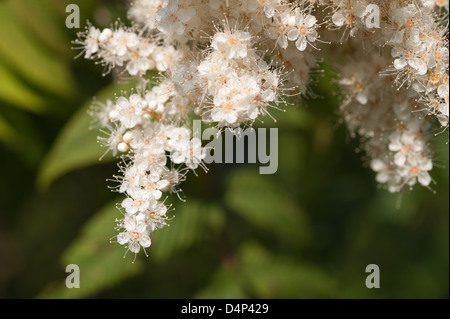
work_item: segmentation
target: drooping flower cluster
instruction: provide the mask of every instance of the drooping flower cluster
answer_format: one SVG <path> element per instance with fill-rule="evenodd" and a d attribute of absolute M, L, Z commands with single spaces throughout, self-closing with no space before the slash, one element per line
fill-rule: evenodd
<path fill-rule="evenodd" d="M 442 126 L 448 127 L 449 110 L 448 85 L 448 28 L 442 26 L 442 9 L 448 6 L 448 1 L 380 1 L 376 7 L 368 1 L 334 1 L 332 20 L 335 26 L 349 29 L 350 36 L 358 40 L 357 33 L 363 40 L 366 51 L 360 50 L 352 38 L 344 43 L 354 51 L 346 51 L 347 59 L 342 68 L 342 78 L 339 82 L 346 96 L 340 109 L 351 132 L 359 134 L 363 140 L 366 153 L 371 167 L 377 173 L 376 180 L 392 192 L 399 192 L 407 186 L 412 186 L 418 183 L 429 188 L 432 180 L 428 172 L 432 169 L 432 153 L 429 147 L 428 139 L 431 134 L 433 117 L 437 119 Z M 367 9 L 371 7 L 375 9 L 372 13 L 379 16 L 378 27 L 373 28 L 373 21 L 369 20 Z M 394 91 L 389 87 L 392 83 L 398 88 Z M 344 42 L 341 36 L 338 41 Z"/>
<path fill-rule="evenodd" d="M 391 79 L 387 78 L 382 81 L 373 81 L 373 77 L 390 61 L 384 57 L 373 55 L 359 56 L 359 60 L 354 60 L 342 68 L 342 78 L 338 81 L 346 95 L 340 109 L 351 132 L 360 136 L 363 140 L 365 153 L 369 160 L 371 168 L 377 173 L 376 179 L 380 184 L 385 185 L 390 192 L 398 192 L 406 186 L 412 186 L 418 183 L 428 188 L 432 180 L 428 172 L 432 169 L 432 154 L 425 133 L 429 130 L 430 122 L 417 116 L 418 103 L 409 97 L 410 93 L 404 88 L 394 92 L 386 83 L 391 83 Z"/>
<path fill-rule="evenodd" d="M 205 150 L 202 148 L 200 138 L 192 137 L 190 128 L 184 125 L 177 126 L 164 122 L 161 115 L 169 98 L 161 99 L 159 106 L 153 105 L 154 100 L 147 101 L 154 89 L 162 87 L 155 87 L 143 97 L 139 94 L 132 94 L 128 97 L 124 96 L 119 97 L 115 103 L 109 101 L 108 123 L 106 125 L 110 133 L 103 141 L 111 150 L 126 153 L 120 166 L 121 175 L 115 176 L 115 181 L 120 184 L 114 189 L 119 192 L 127 195 L 120 205 L 124 213 L 124 218 L 119 221 L 119 228 L 126 228 L 117 235 L 117 241 L 121 244 L 128 244 L 128 249 L 137 254 L 141 247 L 145 248 L 150 246 L 150 233 L 167 225 L 167 218 L 166 213 L 168 208 L 164 203 L 163 193 L 175 193 L 179 195 L 179 184 L 184 180 L 187 169 L 196 170 L 199 166 L 204 167 L 202 160 L 205 156 Z M 167 87 L 166 94 L 172 96 Z M 170 160 L 171 166 L 167 165 Z"/>
<path fill-rule="evenodd" d="M 90 24 L 75 42 L 85 58 L 95 60 L 104 66 L 105 73 L 115 70 L 118 74 L 139 79 L 134 91 L 107 102 L 96 114 L 106 136 L 99 139 L 114 155 L 121 154 L 120 175 L 115 177 L 117 191 L 126 195 L 120 206 L 124 217 L 119 220 L 117 241 L 134 253 L 150 246 L 150 233 L 167 225 L 165 193 L 180 193 L 179 185 L 189 170 L 204 169 L 205 151 L 198 136 L 194 136 L 190 120 L 197 115 L 202 121 L 220 129 L 249 125 L 259 118 L 272 115 L 270 110 L 284 108 L 286 95 L 304 97 L 314 95 L 309 86 L 311 71 L 316 69 L 318 58 L 329 58 L 342 72 L 338 81 L 344 95 L 340 111 L 351 133 L 360 136 L 371 167 L 376 173 L 376 180 L 395 193 L 418 183 L 428 188 L 431 182 L 432 154 L 426 133 L 438 123 L 447 128 L 449 115 L 448 64 L 448 0 L 243 0 L 134 0 L 128 13 L 133 25 L 127 28 L 120 23 L 101 30 Z M 155 70 L 160 74 L 159 84 L 149 85 Z"/>

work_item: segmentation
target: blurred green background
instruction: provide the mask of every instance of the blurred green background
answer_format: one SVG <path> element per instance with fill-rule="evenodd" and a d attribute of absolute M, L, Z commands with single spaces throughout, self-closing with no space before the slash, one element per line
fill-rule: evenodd
<path fill-rule="evenodd" d="M 170 227 L 154 233 L 148 259 L 141 253 L 133 265 L 131 253 L 123 260 L 124 248 L 108 241 L 116 233 L 114 219 L 121 216 L 114 204 L 122 199 L 108 190 L 106 179 L 117 172 L 116 161 L 108 158 L 97 160 L 104 151 L 96 142 L 97 131 L 89 129 L 91 119 L 86 112 L 94 95 L 101 102 L 126 88 L 126 84 L 114 84 L 112 75 L 101 77 L 102 67 L 92 62 L 73 58 L 79 52 L 70 49 L 78 31 L 65 28 L 66 5 L 72 2 L 80 6 L 82 28 L 87 19 L 99 27 L 107 27 L 119 17 L 126 22 L 126 1 L 2 0 L 0 7 L 0 298 L 449 298 L 449 292 L 449 181 L 447 132 L 434 138 L 436 157 L 433 172 L 436 194 L 422 187 L 401 195 L 392 195 L 376 186 L 373 172 L 361 164 L 363 155 L 355 152 L 359 142 L 351 139 L 336 115 L 338 105 L 329 73 L 320 78 L 314 88 L 323 98 L 313 99 L 301 107 L 294 107 L 285 113 L 272 112 L 278 123 L 267 121 L 263 126 L 279 128 L 279 169 L 275 175 L 258 175 L 258 165 L 212 164 L 209 173 L 190 174 L 182 186 L 187 202 L 182 204 L 176 197 L 169 199 L 176 209 L 170 214 L 175 215 Z M 365 267 L 373 262 L 381 268 L 381 289 L 367 289 Z M 72 263 L 80 266 L 80 289 L 65 288 L 65 266 Z"/>

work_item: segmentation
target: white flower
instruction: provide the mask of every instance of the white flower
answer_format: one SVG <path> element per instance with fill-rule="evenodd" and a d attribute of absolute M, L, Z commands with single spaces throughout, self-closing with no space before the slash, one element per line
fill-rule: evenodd
<path fill-rule="evenodd" d="M 235 124 L 238 119 L 239 106 L 239 102 L 237 99 L 226 96 L 217 96 L 214 100 L 214 106 L 211 112 L 211 119 L 216 122 L 219 122 L 222 126 L 227 124 L 231 125 Z"/>
<path fill-rule="evenodd" d="M 125 209 L 128 214 L 132 215 L 137 213 L 138 212 L 142 212 L 146 210 L 149 206 L 150 205 L 151 195 L 145 192 L 141 189 L 140 188 L 135 192 L 133 192 L 133 194 L 134 198 L 128 197 L 122 201 L 121 206 Z M 128 191 L 130 190 L 129 188 Z"/>
<path fill-rule="evenodd" d="M 339 84 L 350 87 L 349 88 L 350 93 L 350 97 L 354 98 L 360 103 L 364 105 L 367 104 L 369 98 L 371 93 L 373 93 L 368 90 L 370 86 L 366 85 L 362 79 L 360 77 L 360 73 L 356 76 L 354 75 L 348 78 L 344 78 L 339 81 Z"/>
<path fill-rule="evenodd" d="M 168 4 L 164 7 L 157 10 L 157 15 L 159 19 L 157 27 L 161 32 L 166 33 L 174 33 L 178 35 L 182 35 L 185 30 L 186 23 L 194 17 L 196 13 L 196 9 L 189 7 L 190 8 L 185 8 L 180 4 L 178 0 L 169 0 Z"/>
<path fill-rule="evenodd" d="M 142 170 L 160 174 L 165 166 L 167 161 L 167 158 L 165 152 L 165 145 L 156 138 L 150 139 L 145 139 L 143 143 L 136 149 L 135 154 L 134 160 L 135 164 L 141 168 Z"/>
<path fill-rule="evenodd" d="M 174 120 L 174 122 L 182 122 L 187 119 L 189 115 L 193 112 L 193 103 L 192 99 L 188 99 L 185 95 L 176 95 L 166 104 L 165 111 L 165 115 L 170 118 Z"/>
<path fill-rule="evenodd" d="M 439 105 L 438 109 L 440 113 L 448 118 L 449 116 L 449 104 L 447 103 L 443 103 L 439 104 Z"/>
<path fill-rule="evenodd" d="M 269 37 L 270 38 L 276 40 L 276 42 L 282 49 L 286 49 L 288 45 L 288 41 L 287 36 L 288 27 L 287 25 L 290 18 L 290 13 L 288 12 L 284 12 L 274 17 L 274 22 L 267 27 L 267 31 L 266 32 Z"/>
<path fill-rule="evenodd" d="M 338 27 L 344 26 L 350 30 L 350 36 L 354 36 L 358 29 L 358 21 L 363 15 L 366 10 L 367 5 L 366 5 L 365 1 L 359 1 L 355 3 L 351 1 L 345 1 L 347 2 L 342 1 L 338 10 L 332 15 L 331 19 L 333 24 Z"/>
<path fill-rule="evenodd" d="M 168 209 L 162 202 L 155 201 L 147 211 L 139 216 L 137 216 L 137 219 L 143 218 L 143 220 L 147 225 L 148 229 L 152 232 L 157 229 L 167 226 L 167 221 L 166 223 L 167 218 L 166 214 Z"/>
<path fill-rule="evenodd" d="M 101 158 L 105 155 L 111 150 L 114 157 L 115 156 L 116 156 L 118 150 L 118 146 L 123 142 L 123 135 L 126 129 L 125 127 L 119 124 L 112 126 L 108 126 L 106 127 L 110 130 L 107 137 L 99 137 L 98 139 L 102 146 L 107 148 L 107 149 Z"/>
<path fill-rule="evenodd" d="M 131 18 L 135 21 L 143 25 L 143 28 L 151 30 L 156 28 L 157 24 L 157 10 L 167 5 L 167 0 L 135 0 L 129 10 L 129 14 Z"/>
<path fill-rule="evenodd" d="M 174 127 L 170 128 L 167 132 L 168 141 L 167 142 L 168 150 L 171 151 L 179 149 L 181 149 L 186 146 L 184 145 L 189 142 L 191 134 L 191 132 L 187 127 L 181 126 L 183 127 Z"/>
<path fill-rule="evenodd" d="M 390 138 L 389 150 L 396 152 L 394 156 L 394 162 L 398 167 L 404 166 L 407 160 L 416 155 L 423 150 L 423 144 L 422 140 L 418 138 L 418 132 L 405 131 L 407 132 L 400 133 L 396 132 L 391 135 Z"/>
<path fill-rule="evenodd" d="M 447 47 L 443 46 L 439 47 L 438 45 L 438 47 L 433 50 L 432 49 L 432 54 L 430 54 L 428 62 L 428 66 L 429 68 L 433 68 L 443 63 L 444 65 L 447 64 L 448 66 L 449 52 L 449 51 Z"/>
<path fill-rule="evenodd" d="M 166 187 L 161 189 L 161 191 L 166 192 L 174 193 L 178 193 L 180 190 L 177 188 L 180 183 L 186 179 L 185 174 L 186 174 L 186 170 L 181 170 L 173 168 L 172 169 L 164 171 L 162 177 L 163 175 L 163 178 L 169 181 L 169 183 Z"/>
<path fill-rule="evenodd" d="M 121 183 L 119 190 L 120 193 L 137 194 L 139 191 L 142 184 L 142 179 L 146 172 L 144 171 L 136 165 L 131 165 L 123 169 L 125 175 L 119 180 Z M 129 203 L 125 205 L 129 205 Z"/>
<path fill-rule="evenodd" d="M 111 39 L 113 35 L 113 31 L 111 29 L 107 28 L 103 29 L 98 39 L 100 43 L 106 43 Z"/>
<path fill-rule="evenodd" d="M 128 53 L 128 48 L 133 50 L 137 48 L 139 44 L 139 39 L 136 33 L 123 30 L 124 29 L 119 29 L 114 32 L 110 41 L 111 47 L 116 55 L 119 57 L 123 56 Z"/>
<path fill-rule="evenodd" d="M 169 70 L 174 66 L 178 64 L 182 58 L 182 51 L 175 49 L 172 45 L 168 46 L 159 47 L 155 48 L 155 52 L 153 55 L 156 65 L 157 71 L 165 71 Z"/>
<path fill-rule="evenodd" d="M 156 173 L 151 173 L 146 176 L 144 184 L 144 189 L 147 195 L 156 200 L 160 199 L 162 195 L 162 193 L 161 189 L 163 189 L 169 185 L 169 181 L 165 179 L 161 179 L 161 175 Z"/>
<path fill-rule="evenodd" d="M 306 49 L 308 43 L 316 41 L 318 34 L 315 29 L 315 25 L 317 21 L 315 17 L 309 14 L 305 16 L 299 12 L 291 17 L 289 22 L 290 27 L 287 33 L 287 36 L 290 41 L 296 41 L 295 44 L 298 50 L 303 51 Z"/>
<path fill-rule="evenodd" d="M 132 94 L 128 99 L 122 96 L 118 98 L 116 102 L 118 114 L 117 118 L 121 122 L 124 127 L 128 128 L 132 128 L 138 124 L 143 120 L 141 116 L 143 109 L 146 105 L 146 101 L 141 98 L 139 94 Z"/>
<path fill-rule="evenodd" d="M 238 84 L 239 82 L 239 87 L 236 87 L 236 99 L 240 101 L 243 105 L 253 103 L 255 98 L 260 92 L 260 86 L 258 82 L 258 77 L 248 74 L 246 74 L 239 78 Z"/>
<path fill-rule="evenodd" d="M 203 167 L 202 160 L 205 158 L 206 154 L 205 150 L 201 147 L 201 140 L 198 138 L 194 138 L 190 141 L 186 141 L 185 143 L 181 144 L 179 149 L 175 150 L 171 155 L 172 161 L 176 164 L 184 163 L 189 168 L 194 170 L 199 166 Z"/>
<path fill-rule="evenodd" d="M 88 30 L 86 38 L 84 41 L 84 47 L 85 53 L 84 57 L 87 59 L 92 57 L 99 49 L 99 38 L 101 33 L 100 30 L 92 26 Z"/>
<path fill-rule="evenodd" d="M 149 236 L 149 232 L 147 230 L 147 225 L 143 222 L 138 222 L 135 216 L 126 216 L 124 222 L 125 231 L 118 234 L 117 239 L 118 243 L 122 245 L 128 244 L 128 250 L 136 254 L 140 251 L 140 247 L 147 248 L 151 246 L 151 240 Z"/>
<path fill-rule="evenodd" d="M 130 75 L 145 74 L 147 70 L 153 69 L 157 66 L 154 60 L 149 57 L 154 51 L 155 47 L 146 42 L 142 41 L 136 49 L 137 50 L 130 51 L 129 56 L 129 60 L 126 67 L 127 70 Z"/>
<path fill-rule="evenodd" d="M 252 10 L 250 11 L 255 11 L 258 7 L 263 9 L 264 13 L 267 18 L 272 18 L 275 14 L 275 9 L 280 6 L 281 0 L 248 0 L 244 1 L 242 1 L 242 5 L 243 5 L 247 2 L 247 9 Z"/>
<path fill-rule="evenodd" d="M 137 52 L 136 54 L 132 55 L 131 59 L 128 63 L 126 67 L 126 69 L 130 75 L 137 75 L 138 73 L 145 74 L 146 71 L 150 69 L 152 64 L 150 60 L 148 58 L 139 56 Z"/>
<path fill-rule="evenodd" d="M 201 85 L 205 86 L 211 94 L 222 93 L 222 91 L 226 86 L 229 80 L 238 77 L 235 71 L 218 51 L 214 51 L 205 59 L 200 63 L 197 69 L 200 77 L 199 81 Z"/>
<path fill-rule="evenodd" d="M 198 76 L 198 72 L 197 70 L 198 66 L 196 62 L 191 62 L 193 63 L 179 65 L 172 73 L 172 80 L 181 86 L 183 90 L 188 91 L 194 89 L 197 82 Z"/>
<path fill-rule="evenodd" d="M 109 99 L 104 103 L 97 101 L 96 100 L 89 111 L 89 113 L 94 119 L 96 126 L 105 127 L 111 126 L 116 120 L 116 118 L 111 117 L 110 114 L 115 114 L 116 112 L 116 107 L 113 101 Z"/>
<path fill-rule="evenodd" d="M 395 59 L 393 64 L 396 71 L 400 74 L 404 74 L 408 78 L 412 79 L 418 76 L 422 76 L 426 74 L 428 70 L 427 63 L 424 59 L 421 59 L 419 54 L 412 49 L 405 49 L 398 47 L 394 47 L 391 52 L 391 54 Z"/>
<path fill-rule="evenodd" d="M 376 177 L 376 181 L 383 184 L 388 182 L 391 176 L 391 172 L 392 172 L 391 166 L 380 159 L 376 158 L 370 162 L 371 169 L 378 173 L 377 174 Z"/>
<path fill-rule="evenodd" d="M 228 30 L 224 32 L 217 32 L 213 37 L 211 45 L 214 49 L 222 53 L 227 59 L 240 58 L 245 58 L 247 55 L 248 46 L 252 37 L 251 37 L 250 33 L 244 31 L 236 30 L 232 32 Z"/>
<path fill-rule="evenodd" d="M 117 114 L 117 119 L 121 122 L 124 127 L 129 128 L 133 128 L 143 120 L 141 116 L 142 112 L 143 102 L 141 98 L 138 94 L 132 94 L 129 99 L 122 96 L 117 99 L 116 103 L 118 115 Z"/>
<path fill-rule="evenodd" d="M 428 172 L 433 166 L 431 161 L 429 158 L 422 156 L 418 156 L 410 159 L 410 163 L 404 167 L 400 174 L 404 177 L 407 184 L 411 186 L 415 185 L 417 181 L 423 186 L 428 186 L 432 180 Z"/>
<path fill-rule="evenodd" d="M 440 98 L 441 97 L 443 99 L 448 99 L 449 95 L 449 89 L 448 82 L 447 84 L 443 84 L 438 87 L 437 92 Z"/>
<path fill-rule="evenodd" d="M 145 100 L 150 111 L 153 111 L 159 114 L 164 113 L 165 105 L 169 99 L 176 95 L 176 91 L 175 84 L 169 80 L 165 80 L 158 85 L 153 87 L 151 91 L 147 92 L 145 96 Z"/>

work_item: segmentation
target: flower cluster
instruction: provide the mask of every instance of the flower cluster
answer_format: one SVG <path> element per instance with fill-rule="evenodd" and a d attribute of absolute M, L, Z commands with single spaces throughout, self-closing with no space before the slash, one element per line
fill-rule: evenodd
<path fill-rule="evenodd" d="M 108 135 L 99 139 L 113 154 L 121 156 L 120 175 L 115 177 L 117 191 L 126 195 L 120 206 L 124 217 L 118 221 L 117 241 L 134 253 L 151 245 L 151 232 L 167 225 L 167 207 L 163 193 L 180 193 L 179 186 L 189 170 L 206 169 L 203 163 L 205 152 L 189 121 L 197 116 L 204 122 L 221 129 L 250 125 L 256 120 L 284 107 L 287 96 L 314 97 L 309 86 L 312 71 L 317 69 L 319 58 L 333 57 L 333 61 L 341 70 L 339 83 L 343 94 L 340 112 L 352 135 L 359 135 L 371 167 L 376 173 L 376 180 L 394 193 L 416 184 L 431 187 L 432 154 L 428 141 L 429 131 L 437 124 L 448 128 L 449 107 L 448 70 L 448 0 L 200 0 L 134 0 L 129 10 L 129 18 L 134 22 L 130 28 L 118 23 L 102 30 L 90 25 L 79 36 L 75 43 L 85 58 L 94 60 L 103 65 L 106 73 L 112 70 L 118 74 L 139 79 L 135 90 L 103 105 L 96 113 L 98 121 Z M 160 75 L 160 81 L 151 87 L 154 71 Z"/>
<path fill-rule="evenodd" d="M 346 52 L 347 58 L 342 67 L 342 77 L 339 82 L 346 96 L 341 106 L 341 111 L 351 132 L 359 134 L 363 141 L 363 146 L 372 169 L 377 173 L 376 180 L 393 192 L 399 192 L 407 186 L 412 186 L 418 183 L 429 188 L 432 180 L 428 172 L 432 169 L 432 154 L 428 141 L 434 116 L 443 127 L 448 127 L 449 114 L 448 81 L 449 64 L 448 35 L 447 26 L 442 26 L 442 9 L 446 10 L 448 17 L 448 1 L 378 1 L 379 28 L 368 28 L 366 15 L 369 1 L 362 1 L 333 1 L 331 22 L 337 27 L 349 29 L 350 39 L 345 43 L 354 51 Z M 364 41 L 366 49 L 363 53 L 354 42 L 358 32 Z M 392 82 L 397 88 L 396 92 L 389 88 Z M 343 42 L 342 37 L 334 41 Z"/>
<path fill-rule="evenodd" d="M 430 122 L 419 117 L 413 112 L 417 107 L 417 102 L 410 98 L 410 93 L 405 88 L 394 93 L 386 83 L 391 83 L 390 78 L 383 81 L 374 82 L 372 77 L 377 76 L 377 72 L 389 63 L 389 59 L 377 55 L 367 56 L 354 60 L 342 68 L 342 78 L 338 81 L 345 94 L 346 98 L 342 104 L 340 110 L 351 132 L 360 135 L 364 142 L 363 146 L 371 168 L 377 173 L 376 179 L 380 184 L 385 185 L 390 192 L 398 192 L 406 186 L 413 186 L 418 182 L 423 186 L 429 187 L 432 180 L 428 172 L 432 169 L 432 154 L 425 133 L 430 129 Z"/>
<path fill-rule="evenodd" d="M 166 87 L 167 97 L 159 101 L 159 105 L 151 98 L 157 88 L 162 89 L 158 86 L 144 96 L 140 94 L 132 94 L 128 97 L 124 96 L 119 97 L 115 102 L 109 101 L 106 127 L 109 128 L 109 135 L 102 141 L 114 152 L 120 152 L 126 155 L 119 166 L 121 175 L 115 176 L 115 181 L 119 184 L 115 189 L 120 193 L 126 194 L 126 198 L 121 202 L 120 206 L 124 211 L 124 218 L 119 221 L 118 228 L 125 228 L 117 235 L 117 241 L 121 244 L 128 244 L 128 249 L 136 254 L 141 248 L 150 247 L 150 233 L 166 225 L 168 207 L 164 204 L 163 193 L 176 193 L 180 198 L 178 185 L 183 181 L 188 169 L 195 170 L 200 166 L 204 167 L 202 160 L 205 156 L 205 151 L 199 138 L 191 136 L 191 129 L 184 125 L 178 126 L 163 123 L 161 115 L 164 111 L 170 97 L 170 89 Z"/>
<path fill-rule="evenodd" d="M 271 70 L 269 65 L 251 48 L 251 33 L 239 30 L 225 30 L 215 34 L 211 42 L 212 51 L 204 58 L 198 67 L 199 81 L 202 91 L 202 95 L 206 97 L 206 101 L 201 108 L 201 113 L 204 123 L 217 122 L 218 127 L 234 127 L 246 122 L 254 121 L 261 114 L 266 114 L 270 102 L 276 103 L 280 83 L 278 71 Z"/>
<path fill-rule="evenodd" d="M 448 19 L 448 0 L 394 1 L 379 1 L 371 3 L 365 0 L 349 0 L 339 1 L 333 0 L 331 6 L 333 13 L 331 17 L 332 23 L 335 27 L 349 29 L 350 36 L 354 37 L 360 32 L 364 38 L 367 45 L 367 51 L 377 48 L 389 48 L 392 63 L 386 67 L 383 73 L 394 77 L 394 81 L 398 88 L 407 87 L 414 91 L 428 114 L 435 115 L 443 126 L 447 126 L 449 119 L 449 74 L 448 21 L 446 26 L 441 25 L 442 14 L 441 9 L 445 10 Z M 376 8 L 374 18 L 378 19 L 378 27 L 374 27 L 368 20 L 369 8 Z"/>
<path fill-rule="evenodd" d="M 166 71 L 170 63 L 180 58 L 179 52 L 177 52 L 173 46 L 167 45 L 168 46 L 159 45 L 152 40 L 144 36 L 138 34 L 131 28 L 123 27 L 116 23 L 115 28 L 106 28 L 101 30 L 92 26 L 89 27 L 87 31 L 80 33 L 79 39 L 74 42 L 79 45 L 86 59 L 98 60 L 101 64 L 105 66 L 105 74 L 110 72 L 113 68 L 120 67 L 124 67 L 128 74 L 132 76 L 143 76 L 150 70 Z"/>

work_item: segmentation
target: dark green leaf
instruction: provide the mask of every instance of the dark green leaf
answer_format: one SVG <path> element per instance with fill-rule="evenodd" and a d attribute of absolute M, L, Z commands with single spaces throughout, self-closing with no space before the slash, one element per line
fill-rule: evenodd
<path fill-rule="evenodd" d="M 199 201 L 192 199 L 188 199 L 186 203 L 178 203 L 174 214 L 175 218 L 170 221 L 170 226 L 159 230 L 155 231 L 152 243 L 152 250 L 150 254 L 150 258 L 158 260 L 165 260 L 174 253 L 183 250 L 200 241 L 207 238 L 211 233 L 219 231 L 223 227 L 225 214 L 219 206 Z"/>
<path fill-rule="evenodd" d="M 247 290 L 252 291 L 256 298 L 325 298 L 333 297 L 335 289 L 335 284 L 333 280 L 315 265 L 309 265 L 305 262 L 301 262 L 284 255 L 275 255 L 258 244 L 254 243 L 247 243 L 241 246 L 238 259 L 239 259 L 241 279 L 246 284 Z"/>
<path fill-rule="evenodd" d="M 84 298 L 89 297 L 100 291 L 111 287 L 126 279 L 139 273 L 143 270 L 143 261 L 136 257 L 136 262 L 132 263 L 130 259 L 123 259 L 125 249 L 119 245 L 110 243 L 108 237 L 115 235 L 115 220 L 120 214 L 116 207 L 116 203 L 110 203 L 94 215 L 83 228 L 78 238 L 68 247 L 63 256 L 61 263 L 64 268 L 70 264 L 76 264 L 80 270 L 80 288 L 68 289 L 64 283 L 54 283 L 50 285 L 39 294 L 37 298 Z"/>
<path fill-rule="evenodd" d="M 2 26 L 0 29 L 0 57 L 4 58 L 8 64 L 19 72 L 22 76 L 35 85 L 59 97 L 68 97 L 73 96 L 75 84 L 71 73 L 67 66 L 59 61 L 57 56 L 50 54 L 45 46 L 30 35 L 24 27 L 19 21 L 6 2 L 0 2 L 0 21 L 2 21 Z"/>
<path fill-rule="evenodd" d="M 283 188 L 279 187 L 274 180 L 273 176 L 265 175 L 260 175 L 253 171 L 245 169 L 241 169 L 236 171 L 229 177 L 226 198 L 226 202 L 233 211 L 258 227 L 276 235 L 282 241 L 287 241 L 294 244 L 303 244 L 308 237 L 308 227 L 305 215 L 302 210 Z"/>
<path fill-rule="evenodd" d="M 40 113 L 46 110 L 46 103 L 44 99 L 40 96 L 36 94 L 33 90 L 26 85 L 12 72 L 4 66 L 5 65 L 0 64 L 0 83 L 3 83 L 0 86 L 0 99 L 12 105 L 17 106 L 26 110 L 38 113 Z"/>

